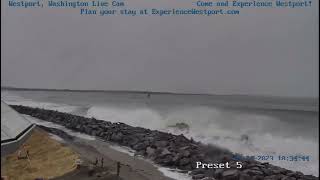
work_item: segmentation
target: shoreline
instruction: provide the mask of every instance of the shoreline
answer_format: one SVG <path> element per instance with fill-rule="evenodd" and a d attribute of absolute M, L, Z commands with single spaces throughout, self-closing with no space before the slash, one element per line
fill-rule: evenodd
<path fill-rule="evenodd" d="M 124 180 L 128 179 L 133 180 L 174 180 L 164 175 L 154 166 L 148 162 L 142 159 L 133 157 L 123 152 L 118 151 L 112 148 L 109 144 L 98 139 L 92 140 L 87 140 L 74 136 L 68 134 L 62 130 L 61 130 L 40 125 L 38 125 L 39 128 L 50 134 L 56 135 L 61 138 L 60 143 L 64 144 L 69 147 L 74 151 L 79 154 L 80 158 L 87 164 L 91 164 L 95 163 L 96 157 L 98 160 L 98 164 L 97 168 L 101 166 L 101 158 L 103 158 L 103 167 L 107 169 L 108 173 L 114 176 L 116 175 L 116 170 L 117 162 L 120 162 L 121 166 L 120 171 L 120 178 Z M 67 174 L 63 176 L 53 180 L 69 180 L 68 177 L 71 176 Z M 71 174 L 75 174 L 72 171 Z"/>
<path fill-rule="evenodd" d="M 246 160 L 242 162 L 243 167 L 237 170 L 236 166 L 226 169 L 197 169 L 195 166 L 197 162 L 212 163 L 210 162 L 221 163 L 229 162 L 232 166 L 236 164 L 236 160 L 232 158 L 234 154 L 228 150 L 209 145 L 205 145 L 187 138 L 182 135 L 177 136 L 171 134 L 138 127 L 134 127 L 121 123 L 112 123 L 105 121 L 82 117 L 60 112 L 22 106 L 11 106 L 20 113 L 29 115 L 45 121 L 53 122 L 64 126 L 72 130 L 95 136 L 114 143 L 134 149 L 140 155 L 164 167 L 175 168 L 191 172 L 193 179 L 201 179 L 205 177 L 225 180 L 238 179 L 248 180 L 253 179 L 307 179 L 313 180 L 319 178 L 309 175 L 304 175 L 300 172 L 295 172 L 279 167 L 267 163 L 263 163 L 252 160 Z"/>
<path fill-rule="evenodd" d="M 294 99 L 298 99 L 296 100 L 306 99 L 314 101 L 314 100 L 318 100 L 319 97 L 306 97 L 280 96 L 276 96 L 260 94 L 255 95 L 241 94 L 221 94 L 215 93 L 217 94 L 203 93 L 192 93 L 174 92 L 168 91 L 160 92 L 162 91 L 134 90 L 120 90 L 122 89 L 116 90 L 108 90 L 80 89 L 56 89 L 36 88 L 24 88 L 16 87 L 5 86 L 1 87 L 1 90 L 24 91 L 42 91 L 63 92 L 92 92 L 113 93 L 117 93 L 121 94 L 125 93 L 140 94 L 148 94 L 146 93 L 155 94 L 180 95 L 201 96 L 201 95 L 217 97 L 247 97 L 249 96 L 259 98 L 273 98 Z"/>

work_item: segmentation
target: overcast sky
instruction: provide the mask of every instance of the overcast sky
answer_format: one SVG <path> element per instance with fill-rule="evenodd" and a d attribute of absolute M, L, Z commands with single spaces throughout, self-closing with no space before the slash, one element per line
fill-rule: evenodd
<path fill-rule="evenodd" d="M 30 88 L 128 90 L 143 90 L 191 93 L 234 94 L 256 94 L 282 96 L 297 96 L 318 97 L 318 63 L 318 1 L 314 0 L 313 8 L 295 9 L 270 9 L 266 10 L 250 9 L 242 10 L 241 16 L 199 17 L 188 16 L 182 17 L 126 17 L 122 16 L 106 17 L 90 17 L 80 16 L 77 11 L 50 9 L 35 10 L 29 9 L 8 9 L 2 0 L 1 20 L 1 86 L 10 86 Z M 152 6 L 157 8 L 187 6 L 191 1 L 166 0 L 154 2 L 143 0 L 131 0 L 127 7 Z"/>

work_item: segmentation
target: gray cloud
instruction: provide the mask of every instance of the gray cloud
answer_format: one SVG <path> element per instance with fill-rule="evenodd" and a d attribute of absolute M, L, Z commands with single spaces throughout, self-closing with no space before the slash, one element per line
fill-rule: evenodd
<path fill-rule="evenodd" d="M 121 16 L 109 17 L 81 16 L 76 12 L 57 9 L 53 10 L 8 9 L 2 0 L 1 61 L 1 85 L 34 88 L 102 89 L 109 90 L 144 90 L 195 93 L 242 94 L 259 94 L 283 96 L 299 96 L 318 97 L 318 9 L 317 1 L 313 1 L 313 7 L 308 9 L 272 9 L 267 10 L 247 9 L 240 16 L 194 17 L 190 16 L 180 17 L 125 17 Z M 179 6 L 171 1 L 164 1 L 155 5 L 149 2 L 146 6 Z M 130 2 L 130 6 L 140 7 L 142 1 Z"/>

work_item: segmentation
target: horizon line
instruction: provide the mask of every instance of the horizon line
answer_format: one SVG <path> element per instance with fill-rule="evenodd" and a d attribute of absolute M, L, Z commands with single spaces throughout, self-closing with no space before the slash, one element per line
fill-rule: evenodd
<path fill-rule="evenodd" d="M 1 91 L 2 89 L 7 90 L 17 90 L 24 91 L 22 90 L 29 91 L 62 91 L 81 92 L 103 92 L 128 93 L 145 94 L 149 94 L 147 93 L 154 94 L 163 94 L 182 95 L 197 95 L 216 96 L 242 96 L 259 97 L 263 97 L 268 98 L 266 97 L 273 98 L 286 98 L 305 99 L 315 99 L 315 100 L 319 99 L 319 97 L 301 96 L 283 96 L 271 95 L 255 94 L 249 95 L 251 94 L 219 94 L 199 93 L 186 93 L 178 92 L 162 91 L 164 92 L 158 91 L 136 90 L 106 90 L 100 89 L 96 90 L 84 89 L 60 89 L 40 88 L 26 88 L 7 86 L 1 86 Z"/>

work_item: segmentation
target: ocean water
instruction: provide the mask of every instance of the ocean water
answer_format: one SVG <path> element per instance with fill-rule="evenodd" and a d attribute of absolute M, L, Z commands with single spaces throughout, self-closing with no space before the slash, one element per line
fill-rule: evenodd
<path fill-rule="evenodd" d="M 212 144 L 226 148 L 234 152 L 252 156 L 274 156 L 274 160 L 267 161 L 272 164 L 293 170 L 300 171 L 306 174 L 319 175 L 319 141 L 318 127 L 319 123 L 318 100 L 306 99 L 297 99 L 270 97 L 230 96 L 188 95 L 166 94 L 151 94 L 150 99 L 145 93 L 113 92 L 83 92 L 61 91 L 24 91 L 2 90 L 2 99 L 9 104 L 17 104 L 50 109 L 113 122 L 123 122 L 133 126 L 138 126 L 177 134 L 181 134 L 207 144 Z M 289 161 L 276 159 L 280 155 L 293 156 L 297 155 L 309 157 L 309 161 Z"/>

